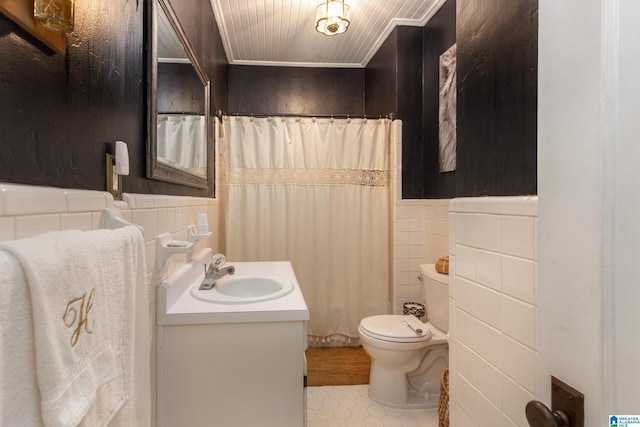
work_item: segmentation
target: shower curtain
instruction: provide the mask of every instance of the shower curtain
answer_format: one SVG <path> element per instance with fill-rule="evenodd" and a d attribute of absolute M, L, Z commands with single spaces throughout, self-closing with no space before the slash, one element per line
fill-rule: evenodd
<path fill-rule="evenodd" d="M 225 144 L 223 157 L 226 179 L 226 251 L 228 260 L 244 261 L 290 260 L 310 311 L 308 333 L 312 345 L 334 344 L 351 345 L 358 343 L 358 324 L 363 317 L 388 312 L 389 266 L 389 159 L 389 120 L 225 117 L 223 124 Z"/>
<path fill-rule="evenodd" d="M 206 177 L 205 165 L 206 161 L 206 121 L 204 115 L 194 114 L 158 114 L 157 125 L 157 144 L 159 160 L 174 166 L 187 169 L 191 172 Z"/>

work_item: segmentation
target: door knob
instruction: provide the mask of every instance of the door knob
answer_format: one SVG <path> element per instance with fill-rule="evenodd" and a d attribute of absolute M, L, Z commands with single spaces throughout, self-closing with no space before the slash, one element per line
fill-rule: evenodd
<path fill-rule="evenodd" d="M 527 421 L 531 427 L 570 427 L 569 419 L 563 411 L 559 410 L 553 412 L 545 405 L 541 402 L 537 401 L 531 401 L 527 403 L 525 410 Z"/>

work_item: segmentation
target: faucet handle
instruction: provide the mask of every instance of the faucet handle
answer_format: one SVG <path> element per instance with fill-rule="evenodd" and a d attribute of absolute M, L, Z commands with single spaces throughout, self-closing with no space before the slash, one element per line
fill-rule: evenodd
<path fill-rule="evenodd" d="M 211 264 L 210 268 L 213 268 L 214 270 L 218 270 L 220 266 L 224 265 L 226 263 L 226 259 L 224 255 L 220 253 L 213 255 Z"/>

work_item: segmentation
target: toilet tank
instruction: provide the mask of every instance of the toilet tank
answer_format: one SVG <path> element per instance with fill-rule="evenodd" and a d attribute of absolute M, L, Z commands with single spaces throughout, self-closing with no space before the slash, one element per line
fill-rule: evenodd
<path fill-rule="evenodd" d="M 449 313 L 449 291 L 448 287 L 449 279 L 448 275 L 437 272 L 434 264 L 421 264 L 420 269 L 423 279 L 423 293 L 425 301 L 427 319 L 436 327 L 448 333 Z"/>

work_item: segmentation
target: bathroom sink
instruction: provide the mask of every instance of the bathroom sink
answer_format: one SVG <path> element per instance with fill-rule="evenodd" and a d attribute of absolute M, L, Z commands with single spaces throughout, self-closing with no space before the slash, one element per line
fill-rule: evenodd
<path fill-rule="evenodd" d="M 199 282 L 191 288 L 191 294 L 196 298 L 202 301 L 223 304 L 244 304 L 271 300 L 279 298 L 288 294 L 294 289 L 294 284 L 288 280 L 275 277 L 265 276 L 227 276 L 218 280 L 213 288 L 209 290 L 199 290 Z"/>

